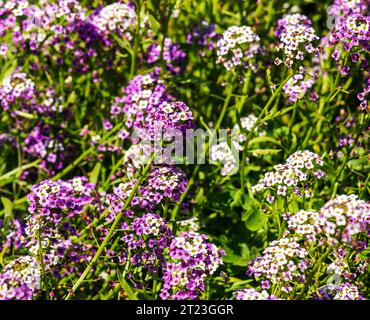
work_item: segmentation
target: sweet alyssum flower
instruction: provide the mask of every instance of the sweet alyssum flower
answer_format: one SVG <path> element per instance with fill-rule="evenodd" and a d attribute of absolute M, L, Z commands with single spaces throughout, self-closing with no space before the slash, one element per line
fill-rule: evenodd
<path fill-rule="evenodd" d="M 230 146 L 227 141 L 223 141 L 215 145 L 212 145 L 210 151 L 210 156 L 212 161 L 220 162 L 223 166 L 221 170 L 221 175 L 225 176 L 234 173 L 238 166 L 238 162 L 236 157 L 238 156 L 238 151 L 243 151 L 243 144 L 246 140 L 246 136 L 245 132 L 250 132 L 254 127 L 254 132 L 258 132 L 260 128 L 256 127 L 257 117 L 253 114 L 248 115 L 248 116 L 240 118 L 241 129 L 238 124 L 235 124 L 230 134 L 231 138 L 231 142 Z M 259 134 L 260 136 L 265 134 L 265 131 L 260 131 Z M 244 161 L 248 161 L 248 158 L 243 160 Z"/>
<path fill-rule="evenodd" d="M 252 192 L 259 192 L 263 190 L 269 190 L 271 193 L 266 197 L 269 202 L 274 202 L 274 195 L 281 196 L 286 196 L 291 192 L 300 197 L 304 196 L 306 197 L 310 197 L 311 193 L 309 189 L 310 180 L 315 178 L 319 179 L 326 175 L 320 168 L 324 165 L 322 159 L 316 154 L 307 150 L 303 151 L 298 151 L 289 156 L 285 163 L 285 164 L 274 165 L 274 171 L 267 172 L 261 180 L 257 184 L 252 187 Z"/>
<path fill-rule="evenodd" d="M 362 293 L 359 290 L 357 286 L 349 283 L 345 283 L 339 285 L 329 284 L 319 288 L 318 292 L 315 294 L 314 299 L 321 300 L 364 300 Z"/>
<path fill-rule="evenodd" d="M 200 229 L 200 225 L 199 218 L 197 217 L 192 217 L 192 218 L 185 220 L 181 220 L 179 223 L 179 229 L 182 231 L 191 231 L 195 232 L 199 230 Z"/>
<path fill-rule="evenodd" d="M 301 210 L 296 213 L 292 213 L 288 212 L 283 215 L 283 217 L 288 223 L 288 229 L 294 232 L 301 237 L 306 239 L 309 241 L 316 241 L 318 236 L 322 233 L 322 228 L 318 218 L 319 218 L 319 213 L 315 211 L 309 211 Z"/>
<path fill-rule="evenodd" d="M 367 9 L 369 8 L 369 4 L 368 0 L 334 0 L 332 6 L 329 7 L 328 15 L 331 16 L 347 16 L 354 13 L 361 14 L 365 14 Z"/>
<path fill-rule="evenodd" d="M 125 124 L 127 128 L 139 129 L 144 127 L 145 123 L 145 118 L 148 113 L 154 113 L 160 104 L 164 102 L 174 100 L 167 92 L 167 89 L 163 81 L 159 77 L 160 68 L 156 68 L 154 71 L 144 75 L 135 76 L 123 90 L 124 95 L 121 97 L 116 97 L 112 106 L 111 107 L 111 114 L 113 119 L 118 118 L 119 114 L 124 116 Z"/>
<path fill-rule="evenodd" d="M 223 165 L 221 171 L 221 175 L 224 176 L 229 175 L 234 172 L 237 167 L 238 163 L 236 159 L 236 155 L 232 151 L 230 147 L 227 142 L 221 142 L 216 145 L 212 145 L 210 149 L 210 158 L 212 161 L 219 162 Z"/>
<path fill-rule="evenodd" d="M 181 193 L 185 191 L 188 181 L 183 171 L 173 166 L 162 166 L 160 167 L 154 167 L 151 171 L 147 179 L 147 181 L 140 186 L 137 193 L 132 199 L 131 204 L 133 207 L 137 206 L 144 209 L 151 210 L 166 200 L 177 202 L 180 198 Z M 136 178 L 128 182 L 123 182 L 113 189 L 113 194 L 107 195 L 110 201 L 110 211 L 117 213 L 122 209 L 124 202 L 129 196 L 136 182 Z"/>
<path fill-rule="evenodd" d="M 22 124 L 22 121 L 36 113 L 49 117 L 64 111 L 62 98 L 56 94 L 54 88 L 50 87 L 44 90 L 45 89 L 36 88 L 35 82 L 30 78 L 28 74 L 18 69 L 9 76 L 4 78 L 0 88 L 0 98 L 1 100 L 0 105 L 4 111 L 17 120 L 17 124 Z"/>
<path fill-rule="evenodd" d="M 122 239 L 125 244 L 130 251 L 131 255 L 131 261 L 133 265 L 140 265 L 154 273 L 157 272 L 164 262 L 163 252 L 170 244 L 173 237 L 173 233 L 165 221 L 157 214 L 148 213 L 136 219 L 128 226 L 128 229 Z"/>
<path fill-rule="evenodd" d="M 306 94 L 312 87 L 314 82 L 313 79 L 309 78 L 305 79 L 305 76 L 302 74 L 296 74 L 286 82 L 283 87 L 283 91 L 288 97 L 288 101 L 292 103 L 293 103 L 303 98 Z"/>
<path fill-rule="evenodd" d="M 325 238 L 328 244 L 335 246 L 342 244 L 355 248 L 362 249 L 367 247 L 366 235 L 368 232 L 370 224 L 370 203 L 358 199 L 357 195 L 339 195 L 334 199 L 326 203 L 319 212 L 319 220 L 323 230 Z M 365 238 L 360 238 L 362 234 Z"/>
<path fill-rule="evenodd" d="M 35 84 L 28 76 L 25 72 L 15 72 L 11 75 L 3 79 L 2 84 L 0 88 L 0 103 L 3 111 L 10 111 L 10 114 L 14 117 L 16 117 L 19 111 L 28 112 L 33 111 L 34 107 L 37 110 L 36 98 L 37 92 Z"/>
<path fill-rule="evenodd" d="M 135 12 L 135 8 L 129 3 L 116 2 L 101 8 L 90 17 L 90 22 L 105 36 L 109 36 L 110 32 L 116 33 L 120 37 L 131 41 L 137 24 L 137 16 Z"/>
<path fill-rule="evenodd" d="M 44 264 L 53 266 L 51 270 L 54 276 L 65 275 L 75 271 L 82 266 L 82 262 L 89 261 L 92 257 L 94 251 L 91 245 L 80 242 L 72 242 L 71 237 L 76 236 L 78 237 L 83 227 L 92 221 L 95 211 L 99 214 L 100 207 L 95 204 L 99 202 L 95 197 L 95 185 L 90 183 L 86 177 L 76 177 L 68 181 L 56 180 L 58 181 L 46 180 L 41 182 L 33 187 L 31 192 L 27 197 L 29 204 L 29 215 L 26 220 L 25 232 L 29 240 L 26 245 L 33 254 L 37 255 L 41 247 L 43 254 Z M 83 215 L 84 207 L 91 205 L 90 210 Z M 65 259 L 68 261 L 68 266 L 63 266 Z"/>
<path fill-rule="evenodd" d="M 21 256 L 21 257 L 14 259 L 5 266 L 0 274 L 0 300 L 31 300 L 34 296 L 41 288 L 41 269 L 35 257 L 29 256 Z"/>
<path fill-rule="evenodd" d="M 341 44 L 347 53 L 348 51 L 351 55 L 351 59 L 355 62 L 361 59 L 362 66 L 365 67 L 368 65 L 368 62 L 362 53 L 362 50 L 369 51 L 370 49 L 369 41 L 370 39 L 370 17 L 365 15 L 357 14 L 352 14 L 346 17 L 339 17 L 337 23 L 334 28 L 329 35 L 329 45 L 334 45 Z M 337 49 L 338 51 L 333 53 L 339 56 L 341 52 L 339 47 Z M 335 58 L 339 60 L 339 57 L 332 56 Z"/>
<path fill-rule="evenodd" d="M 362 200 L 358 200 L 357 195 L 340 195 L 335 198 L 324 205 L 318 212 L 301 210 L 294 214 L 290 213 L 285 214 L 284 217 L 288 222 L 288 228 L 293 231 L 298 235 L 310 241 L 318 240 L 318 245 L 330 245 L 336 247 L 342 245 L 348 246 L 357 249 L 363 249 L 367 247 L 366 234 L 369 230 L 370 222 L 370 204 Z"/>
<path fill-rule="evenodd" d="M 277 51 L 282 51 L 283 55 L 282 60 L 278 57 L 275 61 L 275 64 L 279 65 L 283 62 L 288 68 L 292 68 L 293 66 L 298 65 L 298 62 L 304 60 L 306 56 L 311 54 L 318 55 L 319 53 L 319 49 L 315 48 L 313 44 L 315 40 L 319 40 L 319 37 L 316 35 L 311 22 L 305 15 L 293 14 L 295 15 L 285 15 L 282 19 L 278 21 L 278 27 L 276 31 L 276 35 L 280 41 L 277 47 Z"/>
<path fill-rule="evenodd" d="M 254 288 L 249 288 L 247 289 L 243 289 L 235 291 L 234 294 L 236 300 L 277 300 L 277 298 L 272 295 L 268 295 L 270 294 L 265 290 L 259 291 Z"/>
<path fill-rule="evenodd" d="M 249 68 L 255 71 L 257 70 L 256 61 L 256 56 L 262 51 L 259 42 L 261 38 L 253 32 L 251 27 L 247 26 L 232 26 L 225 31 L 217 42 L 217 58 L 216 63 L 222 63 L 227 70 L 235 70 L 240 67 L 242 69 L 247 69 Z"/>
<path fill-rule="evenodd" d="M 196 299 L 200 298 L 205 289 L 205 281 L 207 277 L 213 274 L 222 263 L 221 256 L 224 254 L 213 244 L 208 242 L 205 235 L 189 231 L 191 232 L 183 232 L 177 237 L 173 239 L 169 247 L 168 257 L 163 270 L 163 284 L 160 295 L 162 299 L 184 300 L 185 299 Z"/>
<path fill-rule="evenodd" d="M 195 128 L 195 126 L 192 112 L 188 106 L 184 103 L 180 101 L 170 102 L 164 101 L 157 107 L 155 111 L 149 113 L 145 118 L 145 122 L 143 134 L 151 140 L 158 136 L 158 134 L 163 134 L 163 136 L 166 140 L 171 137 L 175 138 L 179 134 L 183 135 L 187 129 L 191 129 Z"/>
<path fill-rule="evenodd" d="M 164 40 L 163 55 L 163 59 L 166 63 L 166 69 L 175 74 L 179 74 L 182 68 L 184 61 L 186 57 L 186 52 L 182 50 L 179 44 L 173 43 L 169 37 Z M 147 52 L 146 60 L 148 64 L 152 64 L 158 61 L 161 57 L 161 46 L 157 42 L 148 47 Z"/>
<path fill-rule="evenodd" d="M 305 282 L 305 276 L 304 272 L 309 266 L 308 251 L 299 245 L 297 237 L 290 237 L 288 238 L 282 238 L 271 242 L 268 247 L 263 250 L 263 255 L 256 258 L 248 264 L 248 268 L 247 275 L 256 277 L 262 282 L 262 289 L 269 289 L 271 283 L 282 285 L 282 291 L 289 292 L 293 289 L 289 283 L 292 281 Z"/>

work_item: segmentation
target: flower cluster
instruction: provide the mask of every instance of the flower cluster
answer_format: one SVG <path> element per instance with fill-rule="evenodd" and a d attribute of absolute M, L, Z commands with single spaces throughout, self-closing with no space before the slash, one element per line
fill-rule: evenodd
<path fill-rule="evenodd" d="M 215 41 L 218 37 L 218 35 L 215 30 L 216 26 L 215 24 L 206 22 L 205 20 L 202 20 L 198 25 L 192 28 L 191 32 L 187 34 L 186 40 L 188 44 L 197 44 L 198 46 L 207 48 L 209 50 L 213 50 L 215 47 Z M 204 56 L 205 53 L 202 50 L 200 54 Z"/>
<path fill-rule="evenodd" d="M 216 63 L 222 63 L 227 70 L 234 70 L 240 67 L 248 69 L 249 68 L 255 71 L 257 70 L 256 61 L 256 56 L 262 51 L 259 42 L 261 38 L 253 32 L 251 27 L 247 26 L 232 26 L 223 33 L 221 39 L 218 40 L 217 45 L 217 58 Z"/>
<path fill-rule="evenodd" d="M 298 13 L 292 13 L 294 14 L 290 14 L 284 15 L 283 19 L 279 19 L 277 23 L 277 27 L 275 31 L 275 36 L 279 38 L 285 33 L 287 32 L 288 27 L 293 26 L 303 25 L 308 26 L 312 26 L 312 23 L 310 19 L 305 15 Z"/>
<path fill-rule="evenodd" d="M 213 274 L 222 263 L 221 256 L 224 254 L 214 244 L 207 242 L 207 236 L 194 232 L 182 232 L 179 236 L 173 239 L 169 248 L 169 259 L 167 259 L 164 269 L 163 279 L 164 283 L 159 296 L 163 299 L 168 299 L 170 298 L 175 300 L 194 299 L 200 298 L 205 289 L 205 280 L 208 276 Z"/>
<path fill-rule="evenodd" d="M 65 257 L 68 257 L 69 263 L 67 274 L 74 271 L 81 262 L 91 259 L 93 252 L 84 247 L 82 243 L 72 243 L 70 237 L 75 236 L 79 236 L 81 229 L 81 224 L 86 224 L 92 221 L 93 216 L 86 213 L 82 215 L 85 206 L 94 204 L 95 199 L 94 195 L 95 185 L 88 182 L 87 178 L 83 177 L 76 177 L 67 181 L 58 180 L 56 181 L 46 180 L 34 186 L 31 193 L 27 197 L 29 204 L 28 210 L 30 214 L 27 219 L 26 223 L 25 232 L 29 240 L 26 246 L 36 255 L 40 249 L 40 244 L 44 254 L 44 263 L 54 265 L 52 272 L 56 275 L 61 272 L 62 264 Z"/>
<path fill-rule="evenodd" d="M 157 214 L 148 213 L 143 215 L 142 217 L 137 218 L 132 222 L 122 238 L 123 241 L 132 254 L 131 261 L 133 265 L 141 265 L 153 273 L 157 272 L 158 270 L 164 262 L 163 250 L 169 246 L 173 236 L 172 232 L 165 221 Z"/>
<path fill-rule="evenodd" d="M 284 219 L 288 221 L 288 229 L 294 232 L 301 237 L 306 239 L 311 242 L 311 241 L 315 241 L 322 231 L 321 225 L 319 221 L 319 213 L 315 211 L 309 211 L 301 210 L 294 214 L 288 212 L 283 215 Z"/>
<path fill-rule="evenodd" d="M 186 104 L 180 101 L 170 102 L 165 101 L 158 106 L 154 112 L 148 114 L 145 118 L 145 131 L 143 131 L 144 135 L 146 134 L 149 139 L 151 140 L 158 136 L 158 134 L 163 133 L 163 138 L 175 137 L 179 134 L 184 134 L 187 129 L 193 129 L 195 126 L 192 112 Z"/>
<path fill-rule="evenodd" d="M 196 232 L 200 229 L 199 220 L 197 217 L 194 217 L 189 219 L 180 221 L 179 224 L 179 229 L 183 231 L 191 231 Z"/>
<path fill-rule="evenodd" d="M 369 39 L 370 41 L 370 17 L 359 14 L 352 14 L 346 17 L 341 17 L 335 27 L 331 34 L 330 40 L 330 44 L 342 43 L 346 51 L 351 51 L 354 55 L 362 49 L 370 51 Z"/>
<path fill-rule="evenodd" d="M 253 113 L 247 116 L 240 118 L 241 129 L 236 123 L 231 131 L 231 148 L 228 143 L 229 142 L 223 141 L 216 145 L 212 145 L 210 151 L 210 157 L 212 161 L 220 162 L 224 166 L 221 170 L 221 175 L 226 176 L 234 173 L 238 165 L 237 152 L 243 150 L 243 144 L 246 140 L 245 132 L 250 132 L 253 128 L 254 132 L 258 132 L 260 130 L 255 126 L 258 119 Z M 263 135 L 266 133 L 262 130 L 258 135 Z M 248 157 L 247 159 L 243 159 L 243 161 L 248 161 Z"/>
<path fill-rule="evenodd" d="M 369 8 L 369 4 L 367 0 L 334 0 L 333 5 L 329 7 L 329 11 L 328 12 L 329 16 L 333 16 L 337 17 L 342 16 L 347 16 L 354 13 L 359 14 L 365 14 L 367 9 Z"/>
<path fill-rule="evenodd" d="M 317 293 L 315 293 L 314 299 L 317 300 L 364 300 L 362 295 L 357 286 L 349 283 L 346 283 L 338 285 L 330 284 L 324 286 L 319 289 Z"/>
<path fill-rule="evenodd" d="M 232 174 L 237 168 L 238 163 L 237 160 L 238 160 L 230 147 L 227 142 L 222 142 L 216 145 L 212 145 L 210 151 L 210 159 L 213 161 L 221 163 L 223 166 L 221 170 L 221 175 L 224 176 Z"/>
<path fill-rule="evenodd" d="M 297 151 L 288 158 L 284 164 L 274 165 L 274 171 L 265 173 L 264 177 L 256 185 L 252 187 L 252 192 L 257 192 L 268 189 L 277 195 L 287 196 L 292 190 L 297 196 L 302 197 L 304 192 L 304 197 L 310 197 L 311 193 L 308 185 L 311 178 L 315 177 L 319 179 L 326 175 L 320 168 L 323 164 L 322 159 L 316 154 L 307 150 L 303 151 Z M 274 202 L 274 195 L 269 194 L 266 199 L 270 202 Z"/>
<path fill-rule="evenodd" d="M 370 221 L 370 204 L 362 200 L 358 200 L 356 195 L 340 195 L 325 204 L 318 212 L 301 210 L 295 214 L 289 213 L 285 214 L 284 218 L 288 221 L 288 228 L 293 231 L 298 235 L 310 241 L 319 240 L 319 244 L 328 244 L 335 247 L 341 244 L 360 249 L 366 247 L 366 241 L 361 241 L 360 234 L 366 234 L 369 229 Z"/>
<path fill-rule="evenodd" d="M 115 116 L 123 114 L 125 117 L 125 124 L 127 128 L 139 129 L 144 127 L 145 118 L 148 113 L 153 113 L 161 103 L 172 99 L 167 93 L 166 87 L 163 81 L 159 77 L 159 70 L 157 67 L 154 71 L 145 75 L 141 75 L 135 76 L 123 90 L 124 96 L 115 98 L 114 103 L 111 107 L 111 112 L 112 116 Z"/>
<path fill-rule="evenodd" d="M 130 41 L 132 40 L 133 36 L 132 34 L 136 27 L 137 23 L 137 18 L 134 7 L 130 4 L 117 2 L 106 6 L 100 9 L 96 12 L 90 17 L 90 22 L 106 37 L 108 37 L 110 32 L 116 33 L 117 35 Z"/>
<path fill-rule="evenodd" d="M 43 125 L 42 123 L 38 123 L 26 137 L 24 141 L 25 145 L 23 149 L 23 152 L 31 157 L 41 159 L 40 167 L 44 169 L 51 175 L 63 168 L 66 157 L 65 148 L 63 144 L 64 139 L 63 132 L 59 133 L 54 137 L 54 133 L 56 128 L 50 125 Z"/>
<path fill-rule="evenodd" d="M 5 220 L 0 220 L 0 250 L 3 254 L 7 251 L 17 250 L 23 247 L 25 240 L 23 235 L 24 229 L 23 225 L 19 219 L 14 218 L 9 221 Z"/>
<path fill-rule="evenodd" d="M 339 195 L 334 199 L 326 203 L 319 212 L 319 220 L 323 230 L 327 243 L 332 246 L 336 246 L 340 244 L 344 244 L 351 247 L 362 249 L 366 247 L 367 243 L 366 241 L 361 241 L 361 234 L 367 235 L 370 225 L 370 204 L 362 200 L 358 200 L 356 195 Z"/>
<path fill-rule="evenodd" d="M 250 288 L 246 289 L 238 290 L 234 293 L 236 300 L 277 300 L 277 298 L 272 295 L 269 295 L 269 294 L 266 290 L 258 291 L 254 288 Z"/>
<path fill-rule="evenodd" d="M 303 98 L 306 94 L 312 87 L 314 82 L 311 78 L 309 78 L 305 80 L 304 78 L 305 78 L 303 74 L 296 74 L 293 76 L 285 83 L 283 87 L 283 91 L 288 97 L 288 101 L 292 103 L 293 103 Z"/>
<path fill-rule="evenodd" d="M 153 152 L 153 148 L 151 144 L 140 143 L 138 144 L 134 144 L 129 147 L 125 154 L 124 163 L 125 170 L 127 175 L 130 176 L 134 176 L 137 170 L 150 161 L 151 153 Z"/>
<path fill-rule="evenodd" d="M 173 166 L 160 166 L 162 167 L 153 168 L 150 173 L 146 183 L 140 186 L 138 191 L 131 201 L 131 205 L 151 210 L 167 199 L 176 202 L 180 199 L 180 195 L 185 191 L 188 181 L 183 171 Z M 129 196 L 136 182 L 134 178 L 131 182 L 123 182 L 113 189 L 113 195 L 108 195 L 111 203 L 110 210 L 113 212 L 120 212 L 123 206 L 122 200 L 126 200 Z"/>
<path fill-rule="evenodd" d="M 0 274 L 0 300 L 31 300 L 41 287 L 41 270 L 35 258 L 31 256 L 23 256 L 11 261 L 5 266 Z"/>
<path fill-rule="evenodd" d="M 182 50 L 179 44 L 174 44 L 170 38 L 166 38 L 164 41 L 163 52 L 163 59 L 166 63 L 167 70 L 174 74 L 179 74 L 182 69 L 183 63 L 186 57 L 186 53 Z M 161 58 L 161 46 L 156 43 L 150 46 L 147 50 L 146 60 L 148 64 L 152 64 L 157 61 Z"/>
<path fill-rule="evenodd" d="M 262 289 L 269 289 L 271 284 L 281 283 L 284 284 L 282 288 L 283 292 L 290 292 L 292 288 L 289 283 L 292 281 L 296 281 L 303 282 L 305 279 L 304 271 L 309 267 L 309 261 L 306 259 L 308 255 L 308 251 L 300 246 L 295 237 L 290 237 L 272 241 L 267 248 L 264 249 L 262 256 L 256 258 L 252 261 L 249 264 L 247 275 L 256 277 L 261 280 Z"/>
<path fill-rule="evenodd" d="M 275 59 L 275 64 L 279 65 L 283 62 L 288 68 L 292 68 L 293 64 L 298 66 L 297 62 L 304 60 L 307 54 L 319 55 L 319 49 L 313 46 L 313 42 L 319 39 L 314 30 L 309 19 L 302 15 L 285 15 L 278 23 L 278 29 L 276 30 L 276 34 L 280 41 L 277 47 L 277 51 L 282 51 L 284 55 L 284 62 L 279 58 Z"/>
<path fill-rule="evenodd" d="M 37 93 L 35 83 L 28 77 L 26 73 L 22 72 L 15 72 L 10 76 L 3 79 L 0 89 L 0 94 L 1 106 L 3 109 L 3 111 L 11 110 L 11 115 L 15 117 L 19 111 L 27 112 L 32 111 L 33 107 L 37 107 L 35 100 L 35 97 Z"/>

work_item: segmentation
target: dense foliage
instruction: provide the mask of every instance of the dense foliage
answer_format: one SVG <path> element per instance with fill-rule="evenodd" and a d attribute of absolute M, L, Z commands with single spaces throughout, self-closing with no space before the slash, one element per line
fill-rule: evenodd
<path fill-rule="evenodd" d="M 82 1 L 74 0 L 0 0 L 0 299 L 239 299 L 246 300 L 279 299 L 361 300 L 370 298 L 369 260 L 370 210 L 370 114 L 370 0 L 260 0 L 254 1 L 180 0 Z M 175 141 L 184 148 L 195 142 L 193 162 L 185 152 L 173 157 L 168 148 Z M 189 132 L 204 132 L 208 139 L 190 138 Z"/>

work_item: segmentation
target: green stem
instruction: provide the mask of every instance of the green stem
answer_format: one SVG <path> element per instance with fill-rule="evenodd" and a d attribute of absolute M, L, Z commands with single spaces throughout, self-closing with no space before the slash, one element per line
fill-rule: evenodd
<path fill-rule="evenodd" d="M 273 93 L 260 113 L 255 123 L 251 129 L 248 133 L 245 141 L 244 144 L 242 155 L 240 173 L 240 180 L 243 192 L 244 192 L 244 176 L 245 160 L 249 142 L 252 135 L 257 127 L 258 126 L 259 126 L 262 121 L 261 120 L 267 112 L 269 108 L 274 101 L 275 99 L 280 93 L 284 84 L 290 79 L 291 75 L 289 75 L 279 86 L 274 93 Z"/>
<path fill-rule="evenodd" d="M 141 15 L 140 1 L 136 1 L 135 8 L 136 6 L 137 11 L 137 15 L 138 19 L 137 23 L 136 30 L 134 45 L 134 52 L 131 58 L 130 73 L 130 79 L 132 79 L 136 72 L 136 66 L 137 54 L 139 42 L 140 33 Z"/>
<path fill-rule="evenodd" d="M 37 257 L 40 264 L 41 274 L 42 281 L 44 284 L 46 291 L 47 296 L 46 299 L 49 300 L 50 298 L 50 294 L 46 278 L 45 268 L 43 258 L 43 253 L 41 237 L 41 231 L 39 230 L 37 235 L 38 241 L 38 245 L 39 247 L 37 253 Z"/>
<path fill-rule="evenodd" d="M 66 300 L 69 300 L 76 291 L 80 286 L 87 276 L 92 268 L 95 264 L 101 255 L 104 249 L 111 238 L 112 235 L 121 219 L 125 211 L 128 207 L 136 193 L 142 181 L 150 169 L 152 160 L 145 166 L 143 171 L 134 186 L 121 211 L 116 217 L 106 236 L 101 244 L 98 249 L 91 262 L 86 268 L 83 273 L 78 280 L 74 285 L 71 291 L 67 294 Z"/>
<path fill-rule="evenodd" d="M 0 181 L 6 180 L 7 179 L 14 175 L 18 174 L 27 169 L 34 167 L 35 167 L 42 161 L 39 159 L 33 162 L 19 167 L 8 172 L 1 176 L 0 177 Z"/>

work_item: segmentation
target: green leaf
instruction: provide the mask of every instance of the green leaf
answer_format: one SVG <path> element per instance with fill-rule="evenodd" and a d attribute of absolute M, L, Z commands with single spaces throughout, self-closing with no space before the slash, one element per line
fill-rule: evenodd
<path fill-rule="evenodd" d="M 347 164 L 347 165 L 349 168 L 349 169 L 357 171 L 366 171 L 370 170 L 370 159 L 366 156 L 358 159 L 350 160 Z"/>
<path fill-rule="evenodd" d="M 72 103 L 76 102 L 77 98 L 77 96 L 74 90 L 68 97 L 67 100 L 67 104 L 74 104 Z"/>
<path fill-rule="evenodd" d="M 280 145 L 280 142 L 277 140 L 271 137 L 267 136 L 259 136 L 261 137 L 257 137 L 250 140 L 249 145 L 256 144 L 256 143 L 269 142 L 279 145 Z"/>
<path fill-rule="evenodd" d="M 249 153 L 252 153 L 261 155 L 276 154 L 280 152 L 282 150 L 280 149 L 256 149 L 254 150 L 248 150 Z"/>
<path fill-rule="evenodd" d="M 254 231 L 256 231 L 262 228 L 263 224 L 262 215 L 262 211 L 259 209 L 255 209 L 257 210 L 253 210 L 252 214 L 250 215 L 245 224 L 248 229 L 253 232 Z"/>
<path fill-rule="evenodd" d="M 230 192 L 230 196 L 231 196 L 233 200 L 230 205 L 231 208 L 236 207 L 234 206 L 239 206 L 241 203 L 241 199 L 243 194 L 242 190 L 238 189 L 238 190 Z"/>
<path fill-rule="evenodd" d="M 200 188 L 197 193 L 195 200 L 196 203 L 199 204 L 203 203 L 206 199 L 206 197 L 204 195 L 204 189 L 202 188 Z"/>
<path fill-rule="evenodd" d="M 249 197 L 251 196 L 246 196 L 244 200 L 243 208 L 246 210 L 243 214 L 242 217 L 242 221 L 245 221 L 246 228 L 253 232 L 258 230 L 262 228 L 263 224 L 262 210 L 261 205 L 256 199 Z"/>
<path fill-rule="evenodd" d="M 131 54 L 131 56 L 133 55 L 133 51 L 132 47 L 128 41 L 124 39 L 122 39 L 117 35 L 115 33 L 111 33 L 111 34 L 113 37 L 121 47 Z"/>
<path fill-rule="evenodd" d="M 92 172 L 91 171 L 90 182 L 96 184 L 98 180 L 98 179 L 102 166 L 101 162 L 97 162 L 95 166 Z"/>
<path fill-rule="evenodd" d="M 224 247 L 225 253 L 227 254 L 223 257 L 223 261 L 226 263 L 229 263 L 235 266 L 240 266 L 245 267 L 249 261 L 249 258 L 237 255 L 233 250 L 226 247 Z"/>
<path fill-rule="evenodd" d="M 119 270 L 117 270 L 117 272 L 118 278 L 122 287 L 128 295 L 129 299 L 132 300 L 138 300 L 137 296 L 136 295 L 131 287 L 124 278 L 122 274 L 121 274 Z"/>
<path fill-rule="evenodd" d="M 12 218 L 13 218 L 13 212 L 12 214 L 13 208 L 13 203 L 9 199 L 5 197 L 1 197 L 1 199 L 2 205 L 3 203 L 5 217 Z"/>

